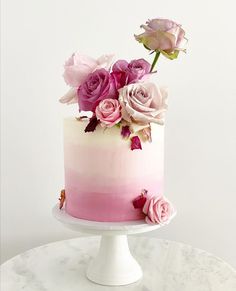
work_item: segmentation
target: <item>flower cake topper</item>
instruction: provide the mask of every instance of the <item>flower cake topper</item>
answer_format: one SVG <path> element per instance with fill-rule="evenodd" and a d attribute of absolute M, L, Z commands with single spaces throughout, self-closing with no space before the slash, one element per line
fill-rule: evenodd
<path fill-rule="evenodd" d="M 154 53 L 154 58 L 152 64 L 142 58 L 129 61 L 123 60 L 118 60 L 113 63 L 113 55 L 104 55 L 97 59 L 83 55 L 78 52 L 74 53 L 65 63 L 63 76 L 65 81 L 71 88 L 59 101 L 68 104 L 78 103 L 79 111 L 89 111 L 93 114 L 85 128 L 85 132 L 93 132 L 98 125 L 105 128 L 110 128 L 114 126 L 119 126 L 121 130 L 121 137 L 130 141 L 130 146 L 131 150 L 142 149 L 142 142 L 151 141 L 151 123 L 155 123 L 160 125 L 164 125 L 164 115 L 167 109 L 167 92 L 165 88 L 158 86 L 149 80 L 151 75 L 157 74 L 154 69 L 161 54 L 172 60 L 178 57 L 180 51 L 185 51 L 185 42 L 186 44 L 185 32 L 181 26 L 172 20 L 158 18 L 156 19 L 148 20 L 145 25 L 140 25 L 144 32 L 138 35 L 135 35 L 135 39 L 142 44 L 151 54 Z"/>

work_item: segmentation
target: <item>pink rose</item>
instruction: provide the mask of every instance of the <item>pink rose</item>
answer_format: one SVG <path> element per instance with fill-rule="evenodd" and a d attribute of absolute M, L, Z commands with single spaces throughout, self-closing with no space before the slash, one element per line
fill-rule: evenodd
<path fill-rule="evenodd" d="M 110 69 L 111 64 L 113 55 L 106 55 L 102 56 L 96 60 L 88 56 L 82 55 L 76 52 L 67 60 L 64 66 L 64 73 L 63 75 L 66 83 L 72 87 L 60 100 L 61 103 L 65 103 L 69 104 L 78 102 L 77 90 L 81 83 L 83 83 L 89 74 L 96 70 L 101 68 Z"/>
<path fill-rule="evenodd" d="M 121 105 L 122 111 L 121 109 L 123 119 L 130 123 L 135 122 L 139 124 L 147 124 L 151 122 L 163 124 L 163 115 L 167 108 L 166 102 L 167 94 L 166 89 L 157 87 L 154 83 L 147 82 L 145 83 L 140 83 L 130 84 L 124 87 L 119 90 L 119 100 Z"/>
<path fill-rule="evenodd" d="M 86 79 L 87 75 L 94 71 L 96 69 L 97 65 L 97 64 L 96 60 L 88 56 L 82 55 L 77 52 L 73 53 L 71 57 L 67 60 L 64 66 L 65 71 L 64 72 L 63 76 L 65 80 L 66 83 L 72 87 L 78 88 L 81 83 Z"/>
<path fill-rule="evenodd" d="M 102 68 L 109 69 L 113 57 L 112 55 L 108 55 L 102 56 L 98 59 L 96 60 L 88 56 L 80 54 L 76 52 L 67 60 L 64 66 L 65 70 L 63 75 L 66 83 L 72 87 L 78 88 L 80 84 L 84 82 L 88 75 L 89 74 L 98 69 Z"/>
<path fill-rule="evenodd" d="M 163 224 L 167 223 L 174 212 L 173 206 L 170 203 L 165 197 L 161 196 L 150 196 L 152 197 L 147 197 L 147 199 L 143 207 L 143 213 L 147 215 L 145 219 L 147 223 L 151 224 L 155 223 L 159 224 Z"/>
<path fill-rule="evenodd" d="M 75 88 L 70 88 L 68 92 L 58 100 L 62 103 L 65 103 L 69 105 L 70 104 L 76 103 L 78 102 L 77 89 Z"/>
<path fill-rule="evenodd" d="M 116 124 L 120 122 L 121 118 L 120 105 L 117 99 L 105 99 L 99 103 L 95 111 L 97 119 L 100 120 L 101 124 L 101 126 L 107 127 L 111 127 Z"/>
<path fill-rule="evenodd" d="M 117 93 L 114 87 L 114 82 L 109 72 L 104 69 L 98 69 L 92 73 L 88 75 L 88 76 L 85 80 L 80 86 L 77 92 L 79 105 L 80 110 L 87 111 L 95 111 L 95 109 L 99 103 L 101 101 L 107 98 L 117 98 Z"/>
<path fill-rule="evenodd" d="M 144 28 L 145 32 L 139 35 L 135 35 L 136 40 L 142 43 L 148 48 L 155 51 L 161 51 L 167 58 L 169 54 L 177 53 L 181 50 L 184 50 L 185 38 L 185 32 L 180 25 L 171 20 L 165 19 L 154 19 L 146 22 L 146 25 L 141 25 L 141 28 Z"/>
<path fill-rule="evenodd" d="M 136 60 L 132 60 L 129 64 L 127 61 L 123 60 L 119 60 L 113 65 L 112 70 L 112 74 L 115 80 L 116 88 L 119 89 L 124 86 L 128 84 L 133 83 L 137 81 L 142 79 L 145 75 L 149 74 L 151 66 L 146 60 L 142 59 L 138 59 Z"/>

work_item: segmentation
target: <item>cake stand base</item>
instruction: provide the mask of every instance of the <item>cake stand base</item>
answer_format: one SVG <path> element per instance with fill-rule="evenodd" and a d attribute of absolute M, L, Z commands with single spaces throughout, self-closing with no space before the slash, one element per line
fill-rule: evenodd
<path fill-rule="evenodd" d="M 93 234 L 101 235 L 101 239 L 99 251 L 95 259 L 93 259 L 89 265 L 86 273 L 89 280 L 102 285 L 117 286 L 130 284 L 135 282 L 142 278 L 142 269 L 130 252 L 127 238 L 127 234 L 131 234 L 147 232 L 161 227 L 161 225 L 155 224 L 152 225 L 146 224 L 144 220 L 124 222 L 101 222 L 91 221 L 75 218 L 67 214 L 64 209 L 60 210 L 57 204 L 53 209 L 53 216 L 68 228 L 77 231 Z"/>
<path fill-rule="evenodd" d="M 111 236 L 103 235 L 101 239 L 99 252 L 97 256 L 90 264 L 87 270 L 87 278 L 96 283 L 104 285 L 124 285 L 132 283 L 138 281 L 142 276 L 142 270 L 138 263 L 133 257 L 130 252 L 126 235 L 117 235 Z"/>

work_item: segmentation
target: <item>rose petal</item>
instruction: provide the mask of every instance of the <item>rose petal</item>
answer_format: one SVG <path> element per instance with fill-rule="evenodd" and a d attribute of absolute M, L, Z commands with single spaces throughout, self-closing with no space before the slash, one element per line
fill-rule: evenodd
<path fill-rule="evenodd" d="M 128 66 L 128 62 L 125 60 L 120 60 L 116 61 L 112 68 L 112 71 L 115 72 L 122 72 L 126 70 Z"/>
<path fill-rule="evenodd" d="M 146 223 L 149 224 L 155 224 L 154 221 L 153 223 L 147 215 L 145 218 Z"/>
<path fill-rule="evenodd" d="M 143 208 L 144 205 L 147 199 L 144 195 L 141 194 L 141 195 L 134 199 L 132 202 L 135 209 L 139 209 Z"/>
<path fill-rule="evenodd" d="M 142 150 L 141 142 L 139 137 L 137 136 L 135 136 L 131 138 L 131 150 L 140 149 Z"/>
<path fill-rule="evenodd" d="M 71 88 L 64 96 L 59 99 L 60 102 L 62 103 L 71 104 L 76 103 L 78 102 L 78 98 L 77 93 L 75 88 Z"/>
<path fill-rule="evenodd" d="M 150 203 L 150 199 L 148 198 L 145 203 L 142 210 L 144 214 L 146 214 L 147 216 L 148 212 L 148 211 Z"/>
<path fill-rule="evenodd" d="M 104 69 L 109 70 L 111 66 L 114 56 L 114 54 L 110 54 L 108 55 L 103 55 L 97 59 L 97 61 L 98 65 L 96 69 L 101 68 L 106 68 Z"/>
<path fill-rule="evenodd" d="M 129 126 L 122 126 L 121 133 L 122 137 L 124 138 L 128 138 L 130 136 L 131 132 Z"/>
<path fill-rule="evenodd" d="M 139 133 L 141 137 L 144 142 L 147 141 L 151 142 L 152 140 L 151 132 L 151 128 L 150 126 L 148 127 L 143 128 L 140 132 L 139 130 Z"/>
<path fill-rule="evenodd" d="M 99 123 L 99 120 L 95 117 L 97 116 L 92 116 L 94 117 L 90 118 L 90 120 L 86 127 L 84 131 L 87 132 L 93 132 L 96 128 Z"/>

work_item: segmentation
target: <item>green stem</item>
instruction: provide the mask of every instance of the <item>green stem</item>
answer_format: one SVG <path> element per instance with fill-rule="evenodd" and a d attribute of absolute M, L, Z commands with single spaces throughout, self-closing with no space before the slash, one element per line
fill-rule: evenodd
<path fill-rule="evenodd" d="M 157 62 L 160 55 L 160 51 L 156 51 L 156 53 L 154 59 L 152 63 L 150 72 L 152 72 Z"/>

